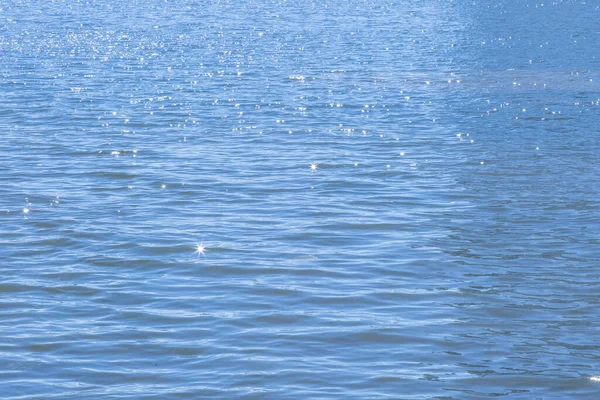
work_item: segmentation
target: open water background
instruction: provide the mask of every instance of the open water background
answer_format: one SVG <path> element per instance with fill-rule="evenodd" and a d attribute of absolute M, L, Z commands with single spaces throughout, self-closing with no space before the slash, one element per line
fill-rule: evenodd
<path fill-rule="evenodd" d="M 60 1 L 0 0 L 0 399 L 78 399 L 320 398 L 325 399 L 600 399 L 600 394 L 600 264 L 600 4 L 596 1 L 467 0 L 231 1 Z M 205 254 L 195 253 L 195 244 L 204 244 Z"/>

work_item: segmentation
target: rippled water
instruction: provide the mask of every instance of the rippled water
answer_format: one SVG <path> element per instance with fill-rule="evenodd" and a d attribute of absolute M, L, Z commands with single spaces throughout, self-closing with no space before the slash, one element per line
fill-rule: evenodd
<path fill-rule="evenodd" d="M 600 250 L 599 201 L 600 107 L 600 7 L 596 1 L 400 1 L 368 0 L 295 2 L 289 1 L 7 1 L 0 1 L 0 346 L 0 396 L 4 399 L 389 398 L 404 399 L 474 399 L 496 397 L 515 399 L 596 399 L 600 394 Z"/>

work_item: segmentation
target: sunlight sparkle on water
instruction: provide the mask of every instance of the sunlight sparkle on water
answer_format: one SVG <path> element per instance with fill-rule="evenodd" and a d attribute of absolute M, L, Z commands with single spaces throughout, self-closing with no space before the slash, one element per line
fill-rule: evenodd
<path fill-rule="evenodd" d="M 203 257 L 206 250 L 205 245 L 204 247 L 203 243 L 197 243 L 195 246 L 195 253 L 199 255 L 203 255 Z"/>

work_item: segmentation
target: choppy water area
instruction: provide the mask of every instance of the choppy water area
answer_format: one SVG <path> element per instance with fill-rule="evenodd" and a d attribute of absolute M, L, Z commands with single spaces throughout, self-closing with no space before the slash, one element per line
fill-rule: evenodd
<path fill-rule="evenodd" d="M 597 399 L 600 394 L 600 251 L 599 202 L 600 106 L 600 8 L 596 1 L 314 1 L 45 1 L 0 1 L 0 282 L 0 396 L 4 399 L 392 398 L 397 399 Z"/>

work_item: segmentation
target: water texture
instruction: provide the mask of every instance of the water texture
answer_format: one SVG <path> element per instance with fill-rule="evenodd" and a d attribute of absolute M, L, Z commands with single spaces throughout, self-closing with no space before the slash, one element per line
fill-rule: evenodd
<path fill-rule="evenodd" d="M 0 1 L 0 398 L 8 400 L 59 399 L 198 399 L 202 398 L 293 399 L 598 399 L 600 395 L 600 165 L 600 5 L 595 1 L 470 0 L 226 1 L 29 1 Z"/>

